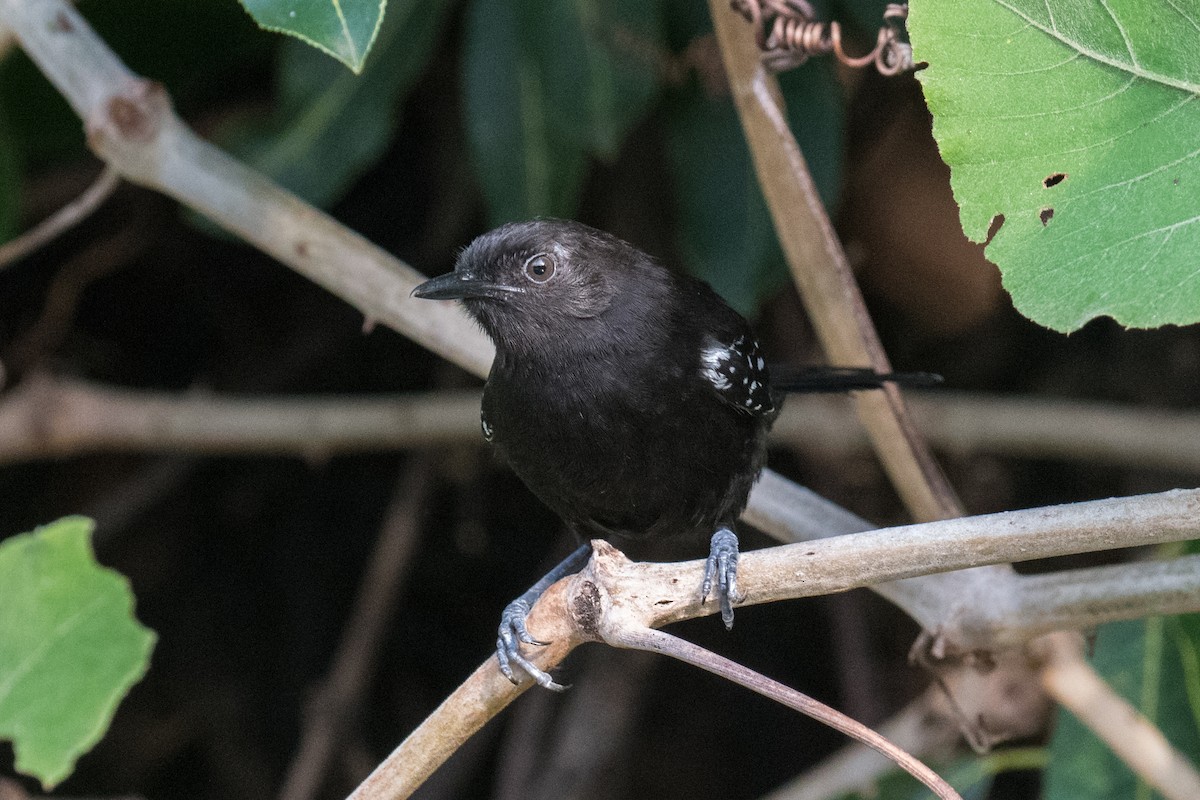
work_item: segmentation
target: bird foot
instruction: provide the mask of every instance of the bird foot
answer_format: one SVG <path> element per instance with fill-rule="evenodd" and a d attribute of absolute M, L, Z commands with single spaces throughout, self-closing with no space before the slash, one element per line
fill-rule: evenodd
<path fill-rule="evenodd" d="M 702 588 L 702 599 L 706 602 L 715 587 L 723 621 L 727 629 L 732 629 L 734 616 L 733 605 L 744 600 L 745 596 L 738 591 L 736 582 L 739 553 L 737 536 L 730 528 L 721 528 L 714 533 L 710 541 L 710 552 L 706 562 L 705 572 Z"/>
<path fill-rule="evenodd" d="M 547 643 L 535 639 L 529 632 L 526 626 L 526 620 L 532 605 L 522 597 L 509 604 L 502 613 L 497 642 L 497 657 L 501 671 L 514 685 L 519 684 L 521 679 L 517 673 L 517 669 L 522 671 L 542 687 L 556 691 L 564 691 L 567 687 L 554 681 L 550 675 L 523 656 L 520 651 L 520 643 L 544 647 Z"/>

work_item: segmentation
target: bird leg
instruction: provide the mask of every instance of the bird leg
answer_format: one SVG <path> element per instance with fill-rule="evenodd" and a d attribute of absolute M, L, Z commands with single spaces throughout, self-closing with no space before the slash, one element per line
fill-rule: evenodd
<path fill-rule="evenodd" d="M 502 613 L 497 642 L 497 656 L 501 671 L 513 684 L 518 684 L 520 680 L 513 668 L 513 663 L 544 688 L 562 692 L 566 687 L 555 682 L 551 676 L 520 654 L 520 642 L 541 647 L 547 644 L 534 638 L 527 630 L 526 619 L 533 605 L 550 586 L 562 578 L 579 571 L 591 556 L 591 544 L 586 542 L 581 545 L 519 597 L 505 607 Z M 736 537 L 734 547 L 736 559 Z"/>
<path fill-rule="evenodd" d="M 716 593 L 720 606 L 722 619 L 727 629 L 732 629 L 734 615 L 733 604 L 743 601 L 744 597 L 737 589 L 736 577 L 739 556 L 738 539 L 733 530 L 727 527 L 722 527 L 715 532 L 710 541 L 710 552 L 706 562 L 705 572 L 702 588 L 702 599 L 706 601 L 711 593 L 715 579 Z"/>

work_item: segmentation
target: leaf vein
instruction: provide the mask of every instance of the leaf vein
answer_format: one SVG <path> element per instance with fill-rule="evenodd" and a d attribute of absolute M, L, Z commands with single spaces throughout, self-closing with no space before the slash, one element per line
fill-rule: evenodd
<path fill-rule="evenodd" d="M 1082 43 L 1070 38 L 1034 19 L 1007 0 L 993 0 L 999 5 L 1044 33 L 1095 61 L 1120 70 L 1131 72 L 1139 77 L 1193 94 L 1200 94 L 1200 86 L 1191 82 L 1148 70 L 1135 63 L 1133 64 L 1126 63 L 1086 46 Z"/>
<path fill-rule="evenodd" d="M 107 601 L 104 596 L 96 596 L 90 602 L 62 620 L 47 635 L 40 644 L 25 657 L 0 684 L 0 705 L 4 702 L 15 685 L 26 676 L 50 649 L 59 642 L 85 619 L 100 605 Z"/>
<path fill-rule="evenodd" d="M 357 45 L 349 28 L 348 22 L 343 11 L 341 4 L 341 0 L 331 0 L 333 6 L 337 15 L 343 34 L 347 42 L 352 61 L 356 64 L 360 62 Z"/>

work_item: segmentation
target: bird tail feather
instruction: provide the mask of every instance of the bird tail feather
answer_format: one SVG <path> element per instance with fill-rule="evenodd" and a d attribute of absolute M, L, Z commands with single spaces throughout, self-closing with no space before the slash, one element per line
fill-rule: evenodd
<path fill-rule="evenodd" d="M 792 393 L 824 393 L 879 388 L 888 382 L 907 387 L 926 387 L 940 384 L 944 380 L 940 375 L 925 372 L 878 373 L 869 368 L 817 367 L 792 368 L 770 365 L 772 390 Z"/>

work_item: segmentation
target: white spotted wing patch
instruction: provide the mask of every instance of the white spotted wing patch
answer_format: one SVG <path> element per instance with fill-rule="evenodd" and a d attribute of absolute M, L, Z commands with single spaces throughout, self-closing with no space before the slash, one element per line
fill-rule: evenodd
<path fill-rule="evenodd" d="M 750 414 L 765 414 L 773 411 L 774 407 L 770 394 L 768 372 L 756 340 L 743 334 L 727 344 L 710 339 L 701 352 L 700 375 L 713 386 L 722 399 L 738 410 Z"/>
<path fill-rule="evenodd" d="M 492 442 L 494 437 L 494 428 L 489 423 L 485 413 L 481 407 L 480 414 L 480 418 L 481 428 L 485 441 Z"/>

